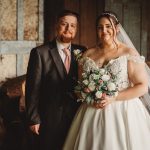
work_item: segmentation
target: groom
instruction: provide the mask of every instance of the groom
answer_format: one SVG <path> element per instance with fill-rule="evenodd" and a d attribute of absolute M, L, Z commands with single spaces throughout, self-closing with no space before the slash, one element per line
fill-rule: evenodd
<path fill-rule="evenodd" d="M 37 134 L 40 140 L 39 145 L 40 150 L 61 150 L 63 144 L 68 130 L 74 115 L 78 107 L 75 96 L 73 91 L 76 84 L 77 78 L 77 63 L 74 56 L 73 51 L 76 49 L 85 50 L 85 47 L 77 45 L 71 43 L 74 38 L 76 34 L 78 21 L 78 15 L 74 12 L 68 10 L 64 10 L 58 17 L 56 27 L 56 38 L 52 41 L 47 44 L 32 49 L 30 55 L 27 71 L 26 82 L 26 91 L 25 100 L 26 98 L 27 119 L 30 130 L 34 133 Z M 65 52 L 66 49 L 67 55 Z"/>

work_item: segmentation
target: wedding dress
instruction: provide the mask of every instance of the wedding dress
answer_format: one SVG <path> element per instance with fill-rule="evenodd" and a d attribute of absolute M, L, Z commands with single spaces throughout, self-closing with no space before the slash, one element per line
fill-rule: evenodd
<path fill-rule="evenodd" d="M 72 124 L 64 146 L 63 150 L 150 150 L 150 116 L 147 110 L 139 98 L 134 98 L 134 99 L 123 101 L 117 101 L 108 105 L 103 109 L 97 109 L 88 104 L 82 103 L 74 119 Z M 129 82 L 127 65 L 129 60 L 135 61 L 137 63 L 142 63 L 145 61 L 140 57 L 125 56 L 121 56 L 110 61 L 109 61 L 106 67 L 110 67 L 112 71 L 116 72 L 117 80 L 119 87 L 119 91 L 123 90 L 130 86 L 131 83 Z M 88 60 L 89 58 L 85 58 Z"/>

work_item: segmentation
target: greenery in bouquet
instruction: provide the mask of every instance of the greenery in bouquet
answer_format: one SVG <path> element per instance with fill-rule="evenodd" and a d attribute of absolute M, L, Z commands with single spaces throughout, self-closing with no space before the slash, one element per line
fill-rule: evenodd
<path fill-rule="evenodd" d="M 80 82 L 79 80 L 78 83 L 78 84 L 75 88 L 75 92 L 82 96 L 77 100 L 80 101 L 85 102 L 89 104 L 93 104 L 94 101 L 97 102 L 103 98 L 105 96 L 103 95 L 113 96 L 117 96 L 118 92 L 118 88 L 116 80 L 116 75 L 113 74 L 109 68 L 109 67 L 100 68 L 93 60 L 85 58 L 86 60 L 87 61 L 81 59 L 82 62 L 83 60 L 83 71 Z"/>

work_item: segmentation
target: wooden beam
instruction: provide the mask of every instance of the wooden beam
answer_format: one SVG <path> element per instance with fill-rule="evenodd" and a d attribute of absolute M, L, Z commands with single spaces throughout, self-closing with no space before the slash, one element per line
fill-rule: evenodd
<path fill-rule="evenodd" d="M 39 23 L 38 21 L 39 27 L 39 39 L 38 39 L 40 43 L 43 43 L 44 39 L 44 0 L 39 0 Z"/>
<path fill-rule="evenodd" d="M 32 48 L 35 47 L 36 47 L 37 43 L 36 41 L 0 41 L 0 53 L 3 54 L 16 54 L 25 53 L 29 53 Z"/>
<path fill-rule="evenodd" d="M 24 25 L 23 21 L 24 19 L 24 15 L 22 14 L 24 14 L 23 10 L 24 12 L 23 5 L 23 0 L 18 0 L 17 3 L 17 10 L 18 8 L 17 15 L 17 40 L 23 40 L 24 34 Z"/>

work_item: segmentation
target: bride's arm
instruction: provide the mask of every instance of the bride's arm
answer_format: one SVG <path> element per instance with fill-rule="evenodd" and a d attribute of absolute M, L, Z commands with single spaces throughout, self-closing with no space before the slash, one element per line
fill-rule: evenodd
<path fill-rule="evenodd" d="M 116 100 L 128 100 L 133 98 L 142 96 L 143 95 L 147 92 L 148 92 L 148 78 L 147 73 L 145 67 L 145 63 L 143 62 L 138 62 L 131 60 L 129 60 L 128 63 L 128 74 L 130 82 L 133 83 L 133 87 L 130 87 L 125 90 L 121 91 L 116 98 Z"/>
<path fill-rule="evenodd" d="M 98 104 L 97 108 L 103 108 L 107 106 L 109 104 L 116 101 L 121 101 L 130 100 L 134 98 L 139 97 L 143 95 L 147 92 L 148 92 L 148 76 L 145 68 L 145 64 L 144 62 L 140 62 L 133 60 L 128 60 L 128 72 L 129 80 L 133 85 L 133 86 L 128 88 L 124 90 L 119 92 L 117 97 L 110 97 L 106 96 L 104 100 L 103 100 Z"/>

